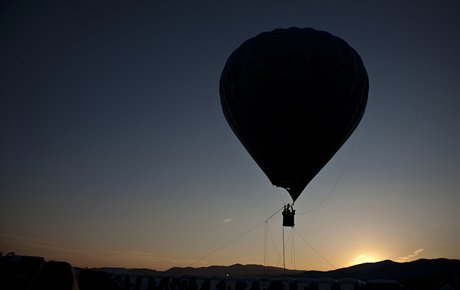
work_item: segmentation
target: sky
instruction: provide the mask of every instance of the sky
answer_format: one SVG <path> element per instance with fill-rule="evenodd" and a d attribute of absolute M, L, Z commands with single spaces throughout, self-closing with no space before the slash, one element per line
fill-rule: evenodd
<path fill-rule="evenodd" d="M 23 1 L 3 1 L 0 9 L 0 251 L 67 261 L 75 266 L 88 267 L 108 266 L 141 267 L 163 270 L 173 267 L 243 264 L 263 264 L 282 267 L 282 229 L 280 213 L 265 221 L 291 199 L 286 192 L 272 185 L 233 134 L 222 113 L 218 88 L 220 75 L 227 58 L 243 41 L 264 31 L 295 26 L 325 30 L 347 41 L 361 56 L 368 72 L 370 86 L 367 109 L 361 123 L 351 137 L 308 186 L 296 202 L 296 227 L 284 229 L 286 268 L 328 270 L 360 263 L 389 259 L 402 262 L 425 258 L 460 258 L 460 82 L 458 71 L 460 64 L 460 1 L 228 1 Z"/>

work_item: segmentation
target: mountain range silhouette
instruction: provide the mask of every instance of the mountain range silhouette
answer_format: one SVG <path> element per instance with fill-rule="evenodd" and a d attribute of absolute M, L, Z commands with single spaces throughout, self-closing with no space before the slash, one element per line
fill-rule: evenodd
<path fill-rule="evenodd" d="M 396 280 L 417 279 L 430 279 L 438 277 L 460 277 L 460 260 L 439 258 L 440 259 L 421 259 L 410 262 L 396 262 L 388 260 L 372 263 L 365 263 L 344 268 L 328 271 L 310 271 L 286 269 L 286 275 L 295 278 L 317 278 L 321 277 L 342 278 L 353 278 L 365 280 L 374 279 L 392 279 Z M 159 271 L 147 269 L 104 268 L 97 268 L 100 270 L 111 273 L 152 276 L 175 277 L 223 278 L 224 277 L 236 278 L 265 277 L 277 277 L 284 276 L 284 268 L 251 264 L 248 265 L 236 264 L 229 266 L 214 266 L 194 268 L 192 267 L 174 267 L 164 271 Z"/>

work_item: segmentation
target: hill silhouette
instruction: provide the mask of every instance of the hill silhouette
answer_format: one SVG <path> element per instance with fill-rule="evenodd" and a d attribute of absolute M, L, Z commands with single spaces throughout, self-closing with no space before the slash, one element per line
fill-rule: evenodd
<path fill-rule="evenodd" d="M 284 269 L 282 268 L 270 266 L 265 266 L 253 264 L 244 265 L 240 264 L 235 264 L 230 266 L 214 266 L 195 268 L 189 267 L 185 268 L 175 267 L 168 270 L 163 273 L 165 274 L 174 277 L 187 275 L 185 276 L 210 277 L 226 277 L 227 275 L 230 277 L 252 277 L 275 276 L 280 276 L 284 275 Z M 299 274 L 305 271 L 301 270 L 294 270 L 286 269 L 286 275 L 290 275 Z"/>
<path fill-rule="evenodd" d="M 372 263 L 365 263 L 344 268 L 328 271 L 320 271 L 286 270 L 286 275 L 295 278 L 314 278 L 327 277 L 339 279 L 340 278 L 354 278 L 363 280 L 376 279 L 410 280 L 431 279 L 439 277 L 460 277 L 460 260 L 456 259 L 441 259 L 421 259 L 410 262 L 396 262 L 389 260 Z M 234 278 L 250 278 L 277 277 L 284 276 L 284 269 L 277 267 L 252 264 L 245 265 L 239 264 L 235 264 L 230 266 L 214 266 L 194 268 L 192 267 L 174 267 L 164 271 L 158 271 L 147 269 L 104 268 L 98 268 L 100 270 L 114 274 L 127 274 L 149 276 L 172 277 L 182 277 L 219 278 L 225 277 Z"/>
<path fill-rule="evenodd" d="M 261 277 L 269 277 L 284 276 L 284 269 L 279 267 L 267 266 L 252 264 L 245 265 L 239 264 L 235 264 L 230 266 L 220 266 L 214 265 L 214 266 L 194 268 L 192 267 L 174 267 L 164 271 L 159 271 L 142 268 L 133 268 L 129 269 L 123 268 L 97 268 L 93 269 L 119 275 L 138 275 L 149 276 L 172 277 L 188 277 L 213 278 L 220 278 L 225 277 L 238 278 Z M 293 275 L 304 273 L 304 270 L 294 270 L 286 269 L 286 275 L 292 276 Z"/>
<path fill-rule="evenodd" d="M 372 263 L 365 263 L 335 270 L 322 272 L 323 271 L 308 271 L 296 276 L 299 277 L 321 277 L 342 278 L 351 277 L 364 280 L 375 279 L 392 279 L 396 280 L 415 279 L 429 279 L 444 276 L 460 276 L 460 260 L 454 259 L 441 259 L 421 259 L 414 261 L 401 263 L 388 260 Z"/>

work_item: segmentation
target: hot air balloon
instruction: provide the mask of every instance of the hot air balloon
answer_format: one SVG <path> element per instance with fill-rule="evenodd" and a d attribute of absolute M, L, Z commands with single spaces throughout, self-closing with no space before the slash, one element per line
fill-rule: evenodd
<path fill-rule="evenodd" d="M 327 32 L 308 28 L 287 28 L 262 33 L 243 42 L 228 58 L 221 74 L 219 90 L 222 108 L 226 119 L 234 133 L 274 186 L 285 188 L 291 196 L 294 203 L 308 184 L 327 163 L 350 136 L 362 118 L 366 106 L 369 86 L 367 73 L 359 54 L 342 39 Z"/>

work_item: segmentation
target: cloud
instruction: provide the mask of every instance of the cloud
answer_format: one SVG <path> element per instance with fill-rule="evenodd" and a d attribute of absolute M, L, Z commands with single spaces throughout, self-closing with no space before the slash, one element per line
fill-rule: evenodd
<path fill-rule="evenodd" d="M 404 262 L 416 257 L 417 256 L 424 252 L 424 249 L 422 248 L 418 249 L 417 249 L 411 254 L 406 256 L 400 257 L 397 258 L 397 261 L 402 262 Z"/>
<path fill-rule="evenodd" d="M 224 224 L 228 224 L 233 222 L 233 219 L 231 218 L 225 218 L 223 222 Z"/>
<path fill-rule="evenodd" d="M 365 255 L 361 254 L 359 255 L 352 260 L 349 264 L 351 265 L 355 265 L 361 263 L 366 257 Z"/>
<path fill-rule="evenodd" d="M 366 255 L 362 254 L 360 254 L 347 264 L 347 266 L 350 266 L 365 263 L 369 263 L 376 262 L 377 260 L 377 259 L 371 256 Z"/>

